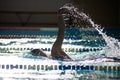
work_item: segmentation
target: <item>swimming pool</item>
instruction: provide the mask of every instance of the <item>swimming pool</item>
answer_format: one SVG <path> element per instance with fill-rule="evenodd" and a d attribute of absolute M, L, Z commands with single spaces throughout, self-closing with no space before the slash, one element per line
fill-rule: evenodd
<path fill-rule="evenodd" d="M 50 53 L 52 45 L 57 37 L 57 33 L 58 29 L 56 28 L 39 28 L 41 29 L 33 30 L 28 30 L 20 29 L 22 30 L 16 29 L 1 29 L 0 32 L 0 59 L 0 79 L 6 80 L 7 79 L 20 80 L 24 79 L 43 80 L 43 79 L 60 80 L 64 79 L 67 80 L 80 80 L 78 79 L 87 80 L 106 80 L 113 79 L 111 80 L 120 79 L 119 74 L 120 76 L 120 62 L 114 60 L 106 57 L 108 54 L 105 49 L 107 44 L 102 35 L 101 35 L 93 28 L 66 28 L 65 33 L 65 35 L 62 48 L 73 60 L 74 61 L 70 61 L 66 60 L 67 61 L 55 60 L 51 59 Z M 106 34 L 110 36 L 114 37 L 118 39 L 118 44 L 120 44 L 119 42 L 120 36 L 115 33 L 119 33 L 120 30 L 111 28 L 105 28 Z M 46 53 L 49 57 L 50 58 L 46 58 L 38 56 L 34 56 L 30 54 L 29 54 L 32 49 L 40 49 Z"/>

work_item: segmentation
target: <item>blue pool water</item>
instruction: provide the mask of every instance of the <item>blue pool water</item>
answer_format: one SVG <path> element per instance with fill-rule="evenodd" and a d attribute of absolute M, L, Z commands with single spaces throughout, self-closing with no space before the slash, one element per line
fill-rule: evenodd
<path fill-rule="evenodd" d="M 47 28 L 41 28 L 37 30 L 13 30 L 1 29 L 0 32 L 0 38 L 1 36 L 0 43 L 0 79 L 3 80 L 9 79 L 12 80 L 63 80 L 118 80 L 120 79 L 119 74 L 120 76 L 120 62 L 116 62 L 111 59 L 106 58 L 106 51 L 104 50 L 107 44 L 106 42 L 100 34 L 95 29 L 91 28 L 66 28 L 65 33 L 65 35 L 62 48 L 73 60 L 74 61 L 67 61 L 69 60 L 64 61 L 56 60 L 51 59 L 50 53 L 52 45 L 54 42 L 56 38 L 58 29 L 56 28 L 51 29 Z M 104 31 L 109 36 L 111 36 L 117 39 L 119 44 L 120 36 L 120 29 L 112 28 L 105 28 Z M 49 57 L 50 58 L 46 58 L 38 56 L 34 56 L 29 54 L 31 50 L 35 49 L 40 49 L 46 53 Z"/>

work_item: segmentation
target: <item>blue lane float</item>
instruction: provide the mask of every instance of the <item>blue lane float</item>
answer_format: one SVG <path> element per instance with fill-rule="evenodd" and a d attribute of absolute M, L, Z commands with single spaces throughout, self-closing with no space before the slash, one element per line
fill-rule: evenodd
<path fill-rule="evenodd" d="M 113 72 L 117 72 L 120 73 L 120 66 L 118 65 L 114 66 L 106 65 L 95 65 L 97 64 L 93 65 L 41 65 L 37 64 L 39 65 L 33 64 L 35 65 L 25 64 L 27 65 L 23 64 L 0 64 L 0 70 L 26 70 L 24 71 L 28 70 L 39 71 L 45 70 L 46 71 L 58 70 L 65 71 L 69 70 L 82 71 L 104 71 L 109 72 L 109 71 Z"/>

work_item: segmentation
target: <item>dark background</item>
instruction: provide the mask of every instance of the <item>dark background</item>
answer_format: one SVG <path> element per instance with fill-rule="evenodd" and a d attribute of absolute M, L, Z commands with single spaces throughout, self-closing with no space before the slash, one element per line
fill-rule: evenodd
<path fill-rule="evenodd" d="M 119 28 L 120 26 L 120 0 L 0 0 L 0 27 L 26 27 L 24 26 L 31 27 L 57 27 L 57 15 L 56 13 L 60 7 L 66 3 L 71 2 L 75 5 L 81 10 L 88 14 L 93 20 L 96 23 L 101 25 L 105 27 L 115 27 Z M 46 14 L 42 13 L 38 14 L 35 13 L 39 12 L 49 12 Z M 17 12 L 15 11 L 20 12 L 22 13 L 16 13 Z M 28 12 L 27 14 L 22 12 Z M 53 12 L 52 14 L 48 14 L 51 12 Z M 27 24 L 24 24 L 25 23 Z"/>
<path fill-rule="evenodd" d="M 119 9 L 120 5 L 119 6 L 120 2 L 119 0 L 73 0 L 77 3 L 75 4 L 79 4 L 79 8 L 82 9 L 84 10 L 82 11 L 84 11 L 90 15 L 95 22 L 104 26 L 109 27 L 118 27 L 120 24 L 120 7 Z"/>

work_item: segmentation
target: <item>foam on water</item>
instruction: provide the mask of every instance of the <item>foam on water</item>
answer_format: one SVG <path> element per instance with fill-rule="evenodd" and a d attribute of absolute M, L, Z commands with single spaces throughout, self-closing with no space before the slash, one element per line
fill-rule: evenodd
<path fill-rule="evenodd" d="M 83 79 L 81 78 L 87 79 L 88 76 L 89 78 L 89 76 L 91 77 L 89 79 L 98 79 L 96 78 L 100 76 L 100 73 L 94 71 L 90 71 L 86 72 L 88 71 L 83 72 L 85 71 L 80 71 L 80 74 L 79 71 L 71 70 L 45 70 L 47 69 L 42 70 L 34 69 L 30 69 L 30 70 L 25 67 L 25 70 L 24 68 L 22 69 L 7 69 L 9 68 L 3 69 L 5 68 L 0 67 L 0 78 L 5 80 L 8 79 L 14 80 L 23 79 L 32 79 L 36 80 L 41 79 L 45 79 L 49 80 L 50 79 L 54 80 L 65 79 L 71 79 L 71 78 L 75 79 L 79 78 Z M 87 60 L 81 61 L 80 60 L 76 61 L 64 61 L 54 60 L 42 57 L 37 57 L 30 55 L 30 57 L 27 55 L 26 57 L 20 56 L 0 56 L 0 59 L 3 61 L 0 61 L 0 65 L 2 66 L 3 65 L 11 65 L 11 64 L 15 66 L 16 65 L 28 65 L 26 66 L 33 65 L 31 66 L 36 65 L 34 66 L 40 65 L 38 66 L 42 65 L 44 66 L 49 65 L 47 66 L 53 65 L 51 66 L 58 65 L 85 65 L 83 66 L 88 65 L 92 65 L 96 66 L 95 65 L 99 66 L 101 64 L 107 66 L 113 66 L 117 65 L 116 66 L 120 65 L 119 63 L 106 62 L 106 61 L 110 61 L 105 58 L 100 58 L 91 60 Z M 91 75 L 93 76 L 90 76 L 90 75 Z M 109 77 L 109 74 L 108 75 Z"/>
<path fill-rule="evenodd" d="M 91 18 L 84 13 L 82 12 L 80 12 L 76 9 L 78 8 L 76 8 L 71 4 L 69 3 L 67 4 L 60 8 L 60 9 L 64 9 L 64 8 L 69 10 L 70 13 L 69 14 L 73 16 L 75 18 L 79 18 L 79 20 L 81 20 L 88 22 L 89 25 L 87 26 L 91 26 L 92 24 L 92 27 L 96 29 L 99 33 L 100 34 L 101 34 L 105 41 L 106 41 L 107 45 L 104 49 L 106 53 L 107 57 L 115 57 L 120 58 L 120 42 L 116 39 L 106 35 L 103 31 L 103 27 L 102 29 L 101 26 L 97 24 L 94 23 Z M 81 23 L 79 21 L 77 22 Z M 65 14 L 64 16 L 66 16 Z"/>

